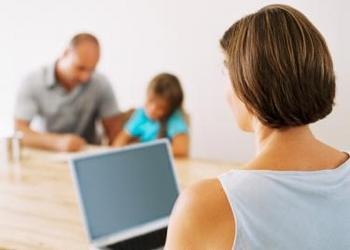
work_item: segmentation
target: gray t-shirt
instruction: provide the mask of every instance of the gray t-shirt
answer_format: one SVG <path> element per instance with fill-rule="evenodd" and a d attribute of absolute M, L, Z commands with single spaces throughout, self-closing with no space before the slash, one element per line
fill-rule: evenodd
<path fill-rule="evenodd" d="M 88 82 L 78 86 L 68 92 L 57 82 L 54 71 L 55 66 L 52 64 L 30 74 L 23 82 L 18 93 L 15 110 L 15 118 L 31 122 L 35 118 L 39 122 L 42 131 L 57 133 L 72 133 L 80 136 L 85 139 L 88 143 L 96 144 L 101 141 L 96 132 L 96 121 L 119 114 L 119 109 L 111 86 L 107 78 L 98 73 L 94 73 Z"/>

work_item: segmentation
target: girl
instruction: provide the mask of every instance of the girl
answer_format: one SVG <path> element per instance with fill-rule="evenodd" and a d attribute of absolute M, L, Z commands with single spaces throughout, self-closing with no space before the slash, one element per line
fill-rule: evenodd
<path fill-rule="evenodd" d="M 189 146 L 188 126 L 185 120 L 184 113 L 182 109 L 183 98 L 183 92 L 179 81 L 176 76 L 166 73 L 162 73 L 153 78 L 150 83 L 147 90 L 147 97 L 145 107 L 137 109 L 125 126 L 122 132 L 118 135 L 113 144 L 113 145 L 118 147 L 126 145 L 136 141 L 145 142 L 157 139 L 158 138 L 167 138 L 171 141 L 173 153 L 177 157 L 184 157 L 188 156 Z"/>

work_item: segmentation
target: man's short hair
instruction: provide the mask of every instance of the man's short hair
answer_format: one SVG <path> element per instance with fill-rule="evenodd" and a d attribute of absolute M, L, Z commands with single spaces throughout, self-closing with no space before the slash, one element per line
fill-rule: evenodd
<path fill-rule="evenodd" d="M 83 42 L 87 42 L 86 41 L 94 43 L 99 47 L 99 42 L 97 38 L 93 35 L 89 33 L 78 33 L 80 34 L 76 34 L 71 40 L 69 44 L 69 47 L 75 48 L 76 47 Z"/>

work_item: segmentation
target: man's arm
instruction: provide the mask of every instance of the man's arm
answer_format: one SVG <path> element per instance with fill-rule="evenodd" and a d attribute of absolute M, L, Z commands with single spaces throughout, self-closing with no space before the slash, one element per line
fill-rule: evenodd
<path fill-rule="evenodd" d="M 129 109 L 128 111 L 119 113 L 120 114 L 111 117 L 105 118 L 102 119 L 102 123 L 106 134 L 108 138 L 109 145 L 113 145 L 114 143 L 117 139 L 118 136 L 122 134 L 123 128 L 125 124 L 130 118 L 133 113 L 134 113 L 134 109 Z"/>
<path fill-rule="evenodd" d="M 26 146 L 35 147 L 49 150 L 62 151 L 77 151 L 83 148 L 86 143 L 83 139 L 78 136 L 70 134 L 64 134 L 42 133 L 36 132 L 31 129 L 28 121 L 16 119 L 15 124 L 16 130 L 23 132 L 23 144 Z"/>
<path fill-rule="evenodd" d="M 99 94 L 99 100 L 97 108 L 98 108 L 98 113 L 102 123 L 104 130 L 105 134 L 108 139 L 108 144 L 111 145 L 116 137 L 122 130 L 124 123 L 124 113 L 120 112 L 116 98 L 114 94 L 114 91 L 111 84 L 107 78 L 103 75 L 99 75 L 99 83 L 100 89 Z"/>
<path fill-rule="evenodd" d="M 111 145 L 116 137 L 121 133 L 124 123 L 124 119 L 123 114 L 120 114 L 115 116 L 102 119 L 102 123 L 104 128 L 105 133 L 108 139 L 108 144 Z"/>
<path fill-rule="evenodd" d="M 16 101 L 15 112 L 15 128 L 23 133 L 23 144 L 27 146 L 35 147 L 52 150 L 63 151 L 76 151 L 82 148 L 85 143 L 80 137 L 68 134 L 62 135 L 46 133 L 40 133 L 33 131 L 30 127 L 30 122 L 38 113 L 40 108 L 39 107 L 38 99 L 41 97 L 37 95 L 38 89 L 37 82 L 42 81 L 41 76 L 41 72 L 38 76 L 39 72 L 24 79 L 18 93 Z"/>

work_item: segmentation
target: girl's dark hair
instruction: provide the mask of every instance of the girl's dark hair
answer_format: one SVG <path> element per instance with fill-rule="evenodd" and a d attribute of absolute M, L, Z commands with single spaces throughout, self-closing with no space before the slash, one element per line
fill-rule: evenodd
<path fill-rule="evenodd" d="M 225 33 L 220 42 L 226 56 L 226 62 L 233 87 L 237 96 L 258 119 L 266 126 L 274 128 L 283 128 L 304 125 L 314 122 L 327 116 L 332 110 L 335 94 L 335 76 L 331 57 L 324 39 L 314 25 L 299 11 L 289 6 L 283 5 L 269 5 L 256 12 L 241 19 L 232 25 Z"/>
<path fill-rule="evenodd" d="M 161 73 L 153 78 L 150 83 L 147 90 L 148 93 L 152 93 L 158 96 L 166 99 L 169 103 L 169 112 L 165 120 L 161 120 L 159 135 L 158 133 L 158 138 L 162 138 L 166 137 L 167 131 L 167 120 L 171 115 L 175 111 L 182 108 L 182 105 L 184 97 L 183 90 L 182 90 L 180 82 L 177 77 L 171 74 L 167 73 Z"/>
<path fill-rule="evenodd" d="M 180 82 L 177 77 L 171 74 L 167 73 L 161 73 L 154 77 L 151 81 L 148 87 L 147 91 L 148 93 L 152 93 L 167 100 L 169 103 L 169 116 L 176 110 L 182 107 L 184 96 L 182 88 Z"/>

